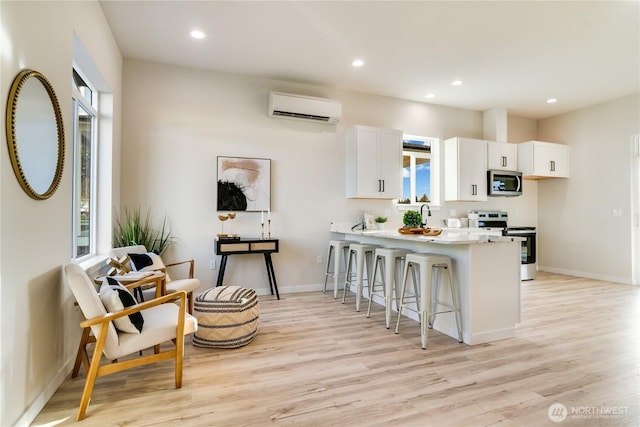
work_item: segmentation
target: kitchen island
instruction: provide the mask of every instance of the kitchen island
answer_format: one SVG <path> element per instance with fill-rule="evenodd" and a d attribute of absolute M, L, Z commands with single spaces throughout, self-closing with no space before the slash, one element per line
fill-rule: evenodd
<path fill-rule="evenodd" d="M 331 226 L 332 238 L 341 238 L 362 243 L 368 243 L 386 247 L 402 248 L 421 253 L 434 253 L 446 255 L 452 258 L 455 282 L 459 291 L 463 342 L 469 345 L 475 345 L 515 337 L 515 324 L 520 321 L 520 250 L 522 238 L 515 237 L 486 235 L 472 229 L 453 229 L 445 230 L 438 236 L 408 235 L 400 234 L 397 230 L 381 231 L 353 231 L 348 228 Z M 457 339 L 457 330 L 453 314 L 436 315 L 434 329 Z M 441 299 L 448 300 L 449 296 L 447 287 L 441 287 Z M 407 315 L 417 321 L 417 313 L 408 310 Z M 374 302 L 383 304 L 382 300 L 374 296 Z"/>

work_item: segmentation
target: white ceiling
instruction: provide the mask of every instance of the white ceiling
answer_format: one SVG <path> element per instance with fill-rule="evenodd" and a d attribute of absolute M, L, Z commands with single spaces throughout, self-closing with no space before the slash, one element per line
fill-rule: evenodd
<path fill-rule="evenodd" d="M 612 2 L 466 1 L 351 1 L 282 2 L 260 1 L 103 1 L 101 5 L 124 57 L 197 68 L 318 85 L 480 111 L 492 108 L 506 108 L 510 114 L 537 119 L 552 116 L 634 93 L 640 92 L 640 4 L 639 0 Z M 187 33 L 196 27 L 208 35 L 204 40 L 192 40 Z M 355 69 L 350 64 L 355 57 L 365 60 L 364 67 Z M 464 80 L 463 86 L 453 87 L 449 84 L 455 79 Z M 554 104 L 545 103 L 550 96 L 559 100 Z M 429 91 L 436 95 L 432 100 L 424 99 Z"/>

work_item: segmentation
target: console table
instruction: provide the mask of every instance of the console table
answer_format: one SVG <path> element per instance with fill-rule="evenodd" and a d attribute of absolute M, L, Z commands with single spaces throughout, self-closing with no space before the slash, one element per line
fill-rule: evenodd
<path fill-rule="evenodd" d="M 274 293 L 279 301 L 279 296 L 274 269 L 270 254 L 279 252 L 279 239 L 240 238 L 240 239 L 216 239 L 216 254 L 221 255 L 221 263 L 217 281 L 217 287 L 222 285 L 227 262 L 228 256 L 233 255 L 256 254 L 263 254 L 272 296 Z"/>

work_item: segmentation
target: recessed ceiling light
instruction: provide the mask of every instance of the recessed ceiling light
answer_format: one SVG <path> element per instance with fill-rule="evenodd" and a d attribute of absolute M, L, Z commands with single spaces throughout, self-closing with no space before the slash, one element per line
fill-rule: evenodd
<path fill-rule="evenodd" d="M 459 86 L 463 84 L 463 81 L 461 80 L 456 80 L 452 81 L 451 85 L 454 86 Z"/>
<path fill-rule="evenodd" d="M 557 99 L 555 98 L 550 98 L 545 101 L 549 104 L 556 103 L 557 101 Z"/>
<path fill-rule="evenodd" d="M 352 66 L 356 67 L 360 67 L 364 65 L 364 61 L 360 59 L 356 59 L 352 61 Z"/>
<path fill-rule="evenodd" d="M 192 38 L 197 39 L 201 39 L 205 38 L 205 34 L 202 31 L 198 30 L 193 30 L 189 33 Z"/>
<path fill-rule="evenodd" d="M 435 96 L 435 94 L 433 93 L 429 93 L 425 95 L 425 98 L 434 98 Z"/>

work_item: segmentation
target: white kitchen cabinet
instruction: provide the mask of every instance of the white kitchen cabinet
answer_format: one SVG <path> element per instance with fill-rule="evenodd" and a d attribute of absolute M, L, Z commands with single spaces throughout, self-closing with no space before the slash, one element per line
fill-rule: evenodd
<path fill-rule="evenodd" d="M 347 130 L 346 143 L 346 198 L 365 198 L 388 199 L 400 198 L 402 194 L 402 142 L 403 132 L 400 130 L 386 129 L 359 125 Z"/>
<path fill-rule="evenodd" d="M 539 141 L 530 141 L 518 144 L 518 164 L 524 178 L 534 179 L 554 177 L 567 178 L 570 176 L 569 156 L 569 147 L 568 145 Z"/>
<path fill-rule="evenodd" d="M 503 142 L 499 142 L 487 141 L 487 165 L 489 170 L 501 170 L 518 171 L 518 156 L 517 152 L 518 148 L 518 144 L 511 144 Z"/>
<path fill-rule="evenodd" d="M 445 140 L 444 145 L 444 197 L 446 201 L 487 201 L 487 141 L 457 137 Z"/>

